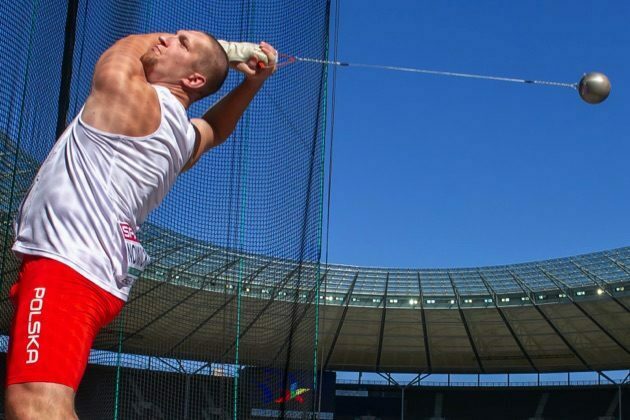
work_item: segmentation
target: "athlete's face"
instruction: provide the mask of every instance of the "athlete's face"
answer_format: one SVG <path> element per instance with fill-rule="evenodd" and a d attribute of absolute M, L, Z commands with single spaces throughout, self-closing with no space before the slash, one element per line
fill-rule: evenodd
<path fill-rule="evenodd" d="M 209 49 L 210 40 L 204 33 L 193 31 L 181 30 L 174 34 L 161 36 L 156 40 L 156 44 L 149 49 L 141 58 L 147 79 L 150 83 L 163 82 L 177 83 L 182 80 L 190 77 L 196 73 L 196 66 L 203 54 L 209 54 Z"/>

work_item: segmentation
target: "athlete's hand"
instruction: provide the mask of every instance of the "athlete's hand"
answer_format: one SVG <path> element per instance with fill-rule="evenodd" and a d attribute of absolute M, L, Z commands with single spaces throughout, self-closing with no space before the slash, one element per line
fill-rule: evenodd
<path fill-rule="evenodd" d="M 277 59 L 277 51 L 269 44 L 265 42 L 261 42 L 259 45 L 260 49 L 265 55 L 267 58 L 267 63 L 266 63 L 254 54 L 250 56 L 248 60 L 243 62 L 235 62 L 230 64 L 236 69 L 244 74 L 249 81 L 257 81 L 262 82 L 274 73 L 276 69 Z"/>

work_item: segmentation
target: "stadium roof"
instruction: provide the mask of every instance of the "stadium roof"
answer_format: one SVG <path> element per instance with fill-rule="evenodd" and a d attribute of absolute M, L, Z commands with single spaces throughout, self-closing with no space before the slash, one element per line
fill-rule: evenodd
<path fill-rule="evenodd" d="M 569 258 L 505 266 L 458 269 L 380 269 L 331 265 L 327 267 L 230 252 L 152 226 L 144 231 L 144 242 L 149 250 L 153 247 L 163 250 L 154 260 L 148 278 L 171 284 L 173 300 L 152 305 L 156 311 L 153 325 L 139 324 L 134 327 L 145 339 L 151 331 L 163 340 L 160 332 L 168 328 L 159 318 L 159 312 L 169 310 L 170 326 L 179 315 L 200 335 L 209 313 L 198 306 L 194 322 L 189 317 L 194 306 L 178 303 L 182 288 L 203 289 L 204 294 L 216 296 L 213 309 L 228 310 L 225 296 L 235 296 L 241 281 L 244 315 L 240 321 L 247 331 L 291 324 L 287 308 L 296 299 L 295 278 L 301 275 L 320 278 L 320 344 L 323 360 L 329 369 L 398 372 L 529 372 L 626 369 L 630 364 L 630 293 L 630 247 Z M 251 362 L 256 363 L 256 352 L 278 352 L 285 339 L 283 332 L 275 332 L 268 343 L 251 342 Z M 145 281 L 129 305 L 150 306 L 152 281 Z M 305 281 L 297 300 L 304 306 L 312 306 L 317 295 L 312 283 Z M 202 340 L 194 349 L 213 339 L 208 335 L 185 340 Z M 247 346 L 247 332 L 242 338 L 242 345 Z M 214 330 L 212 334 L 218 338 L 222 332 Z M 229 331 L 227 339 L 233 338 L 234 331 Z M 194 354 L 181 355 L 195 359 Z M 252 337 L 261 337 L 258 330 Z"/>

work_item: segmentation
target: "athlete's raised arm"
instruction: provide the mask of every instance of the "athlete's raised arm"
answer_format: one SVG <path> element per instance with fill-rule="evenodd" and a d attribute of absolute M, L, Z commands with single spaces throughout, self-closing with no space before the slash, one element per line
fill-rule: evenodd
<path fill-rule="evenodd" d="M 131 81 L 147 82 L 143 60 L 147 60 L 147 52 L 158 49 L 171 34 L 163 33 L 152 33 L 148 34 L 131 35 L 119 40 L 103 53 L 99 59 L 96 65 L 93 78 L 93 90 L 107 90 L 118 89 L 122 87 L 127 83 Z"/>
<path fill-rule="evenodd" d="M 265 54 L 267 63 L 263 65 L 255 55 L 249 61 L 235 61 L 231 63 L 232 67 L 245 74 L 243 82 L 206 111 L 202 118 L 193 119 L 192 121 L 197 131 L 197 140 L 195 149 L 191 158 L 184 169 L 188 169 L 195 164 L 206 151 L 223 143 L 233 131 L 242 115 L 269 76 L 273 74 L 276 67 L 277 53 L 273 47 L 267 43 L 260 42 L 260 51 Z"/>

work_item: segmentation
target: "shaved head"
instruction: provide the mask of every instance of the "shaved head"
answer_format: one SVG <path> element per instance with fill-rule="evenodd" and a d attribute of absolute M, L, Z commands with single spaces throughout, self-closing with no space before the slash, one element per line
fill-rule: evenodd
<path fill-rule="evenodd" d="M 219 90 L 227 77 L 229 69 L 229 63 L 227 55 L 223 48 L 213 36 L 207 33 L 201 32 L 205 35 L 209 42 L 204 45 L 203 50 L 206 50 L 200 56 L 196 64 L 195 70 L 204 75 L 207 79 L 205 85 L 199 91 L 201 98 L 211 95 Z"/>

